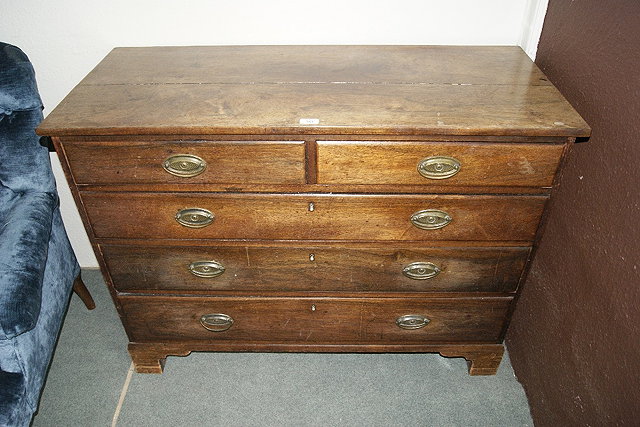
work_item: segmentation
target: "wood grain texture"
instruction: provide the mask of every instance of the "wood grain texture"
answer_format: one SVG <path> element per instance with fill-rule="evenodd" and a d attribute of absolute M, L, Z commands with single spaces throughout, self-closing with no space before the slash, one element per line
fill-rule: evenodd
<path fill-rule="evenodd" d="M 551 186 L 565 145 L 545 144 L 477 143 L 411 142 L 392 142 L 386 141 L 372 142 L 350 141 L 318 141 L 318 184 L 338 184 L 437 185 L 442 187 L 459 186 L 471 186 L 480 182 L 486 186 L 537 187 Z M 459 161 L 461 166 L 458 173 L 450 178 L 435 180 L 427 179 L 418 173 L 417 166 L 424 159 L 432 156 L 445 156 L 452 157 Z"/>
<path fill-rule="evenodd" d="M 551 187 L 484 186 L 480 185 L 470 185 L 464 186 L 450 185 L 446 186 L 439 183 L 415 185 L 379 184 L 280 184 L 203 183 L 195 183 L 191 184 L 183 183 L 128 183 L 113 185 L 115 184 L 82 184 L 78 186 L 81 191 L 92 192 L 149 192 L 174 193 L 187 191 L 193 193 L 269 193 L 316 194 L 326 193 L 331 194 L 456 194 L 482 195 L 486 194 L 523 195 L 527 194 L 536 195 L 549 195 Z"/>
<path fill-rule="evenodd" d="M 353 241 L 330 241 L 308 240 L 269 240 L 221 239 L 215 242 L 207 239 L 160 239 L 151 241 L 147 239 L 101 238 L 98 245 L 131 246 L 178 247 L 197 247 L 201 246 L 212 247 L 222 246 L 227 247 L 249 247 L 298 248 L 318 247 L 323 248 L 350 249 L 366 249 L 377 246 L 387 246 L 389 242 Z M 523 247 L 522 242 L 514 241 L 502 241 L 498 244 L 494 241 L 469 241 L 451 242 L 434 240 L 427 243 L 419 241 L 393 241 L 393 248 L 410 250 L 409 251 L 432 248 L 452 248 L 463 249 L 468 247 L 489 248 L 518 248 Z"/>
<path fill-rule="evenodd" d="M 518 240 L 528 243 L 534 237 L 547 197 L 539 196 L 379 195 L 276 194 L 270 195 L 257 194 L 119 193 L 101 193 L 83 192 L 82 198 L 96 238 L 205 239 L 341 240 L 394 241 L 467 240 Z M 437 209 L 447 212 L 454 219 L 446 227 L 434 230 L 419 229 L 410 222 L 411 215 L 423 209 Z M 204 208 L 216 215 L 212 225 L 197 229 L 184 227 L 175 220 L 176 212 L 186 208 Z M 314 211 L 309 210 L 309 203 L 314 203 Z"/>
<path fill-rule="evenodd" d="M 185 184 L 218 184 L 222 183 L 239 184 L 305 184 L 305 150 L 303 141 L 256 141 L 228 142 L 220 141 L 112 142 L 103 142 L 65 143 L 65 150 L 75 178 L 78 184 L 166 183 Z M 198 156 L 206 162 L 206 169 L 199 175 L 188 178 L 175 176 L 165 171 L 162 166 L 164 160 L 173 155 L 188 154 Z"/>
<path fill-rule="evenodd" d="M 192 351 L 185 346 L 166 345 L 161 343 L 150 345 L 129 343 L 128 350 L 134 364 L 136 373 L 155 373 L 159 374 L 163 372 L 164 366 L 166 361 L 166 357 L 170 355 L 175 356 L 188 356 Z"/>
<path fill-rule="evenodd" d="M 161 134 L 345 134 L 509 135 L 586 136 L 590 132 L 588 126 L 520 49 L 512 47 L 431 47 L 353 46 L 295 47 L 254 46 L 250 47 L 144 48 L 115 49 L 41 124 L 39 132 L 46 135 Z M 304 118 L 318 119 L 318 124 L 306 125 L 299 123 Z"/>
<path fill-rule="evenodd" d="M 313 246 L 300 248 L 248 247 L 168 247 L 103 245 L 101 248 L 115 286 L 120 292 L 137 293 L 177 293 L 194 292 L 219 294 L 223 292 L 232 294 L 242 291 L 257 295 L 268 293 L 299 292 L 515 292 L 530 248 L 430 248 L 405 250 L 381 247 L 343 249 Z M 412 262 L 432 262 L 442 270 L 433 278 L 422 280 L 410 279 L 402 274 L 403 268 Z M 191 263 L 200 260 L 215 260 L 226 268 L 222 275 L 210 279 L 194 276 L 188 268 Z"/>
<path fill-rule="evenodd" d="M 505 313 L 512 298 L 434 298 L 430 299 L 368 298 L 256 298 L 121 296 L 125 324 L 134 342 L 186 340 L 231 341 L 281 341 L 303 343 L 338 343 L 343 342 L 380 343 L 477 342 L 496 343 L 505 320 Z M 223 313 L 234 319 L 233 325 L 225 332 L 211 332 L 200 325 L 200 316 L 213 313 Z M 396 324 L 396 318 L 409 314 L 419 314 L 427 317 L 430 321 L 424 328 L 412 330 L 401 329 Z"/>
<path fill-rule="evenodd" d="M 175 84 L 214 83 L 329 83 L 333 82 L 371 84 L 393 83 L 402 84 L 452 84 L 551 85 L 542 73 L 517 46 L 477 46 L 472 48 L 457 46 L 317 46 L 219 46 L 115 48 L 80 84 L 89 85 L 170 83 Z"/>
<path fill-rule="evenodd" d="M 442 348 L 439 352 L 442 356 L 451 357 L 464 357 L 468 362 L 469 374 L 473 376 L 486 375 L 495 375 L 501 362 L 504 352 L 504 346 L 500 346 L 488 347 L 490 346 L 464 347 L 458 348 L 454 347 Z"/>
<path fill-rule="evenodd" d="M 298 135 L 290 134 L 261 135 L 254 139 L 250 135 L 242 134 L 227 135 L 207 134 L 194 134 L 173 136 L 169 138 L 165 135 L 110 135 L 106 132 L 101 135 L 87 135 L 83 136 L 71 135 L 56 137 L 61 143 L 74 143 L 95 142 L 116 143 L 120 142 L 124 144 L 134 141 L 140 141 L 147 142 L 152 141 L 160 143 L 170 141 L 186 142 L 191 141 L 215 141 L 228 142 L 233 141 L 241 143 L 248 141 L 273 141 L 277 142 L 288 141 L 299 141 L 303 139 L 307 141 L 324 140 L 334 140 L 339 141 L 343 140 L 364 141 L 381 141 L 381 137 L 376 135 L 356 134 L 324 134 L 320 135 L 308 134 L 302 138 Z M 571 137 L 557 136 L 515 135 L 506 136 L 502 135 L 430 135 L 426 138 L 419 135 L 384 135 L 383 141 L 411 141 L 422 142 L 426 141 L 455 142 L 483 142 L 494 143 L 498 142 L 513 143 L 545 143 L 566 144 Z"/>
<path fill-rule="evenodd" d="M 276 134 L 345 134 L 422 135 L 526 135 L 549 136 L 588 136 L 590 129 L 553 86 L 383 84 L 379 85 L 343 84 L 261 84 L 133 85 L 77 86 L 40 125 L 37 132 L 42 135 L 130 135 L 249 134 L 253 135 Z M 319 119 L 319 125 L 299 124 L 303 118 Z"/>

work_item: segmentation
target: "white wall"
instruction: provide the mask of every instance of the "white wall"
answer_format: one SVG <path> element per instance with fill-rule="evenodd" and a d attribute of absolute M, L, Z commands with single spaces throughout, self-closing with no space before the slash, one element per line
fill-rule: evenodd
<path fill-rule="evenodd" d="M 293 0 L 252 1 L 242 0 L 194 0 L 182 2 L 173 0 L 57 0 L 3 0 L 0 12 L 0 40 L 19 46 L 28 54 L 36 69 L 40 91 L 46 107 L 45 114 L 52 110 L 73 87 L 115 46 L 174 45 L 277 44 L 438 44 L 461 45 L 526 45 L 527 52 L 534 57 L 547 0 L 455 0 L 445 1 L 423 0 L 386 1 L 368 0 L 327 0 L 308 2 Z M 98 266 L 55 155 L 53 155 L 65 225 L 82 267 Z"/>
<path fill-rule="evenodd" d="M 522 29 L 520 42 L 517 44 L 528 54 L 530 58 L 535 59 L 539 40 L 541 35 L 544 20 L 548 6 L 548 0 L 527 0 L 524 17 L 522 24 Z"/>

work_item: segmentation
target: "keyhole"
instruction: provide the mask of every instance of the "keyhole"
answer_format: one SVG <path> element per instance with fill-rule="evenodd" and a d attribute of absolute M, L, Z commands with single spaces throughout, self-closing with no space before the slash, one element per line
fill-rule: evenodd
<path fill-rule="evenodd" d="M 314 254 L 310 254 L 309 256 L 309 260 L 313 262 L 314 260 L 315 262 L 315 256 Z"/>
<path fill-rule="evenodd" d="M 315 210 L 315 206 L 313 202 L 310 202 L 308 206 L 308 210 L 311 212 L 313 212 Z"/>
<path fill-rule="evenodd" d="M 311 306 L 311 311 L 316 311 L 316 306 L 317 305 L 313 304 Z"/>

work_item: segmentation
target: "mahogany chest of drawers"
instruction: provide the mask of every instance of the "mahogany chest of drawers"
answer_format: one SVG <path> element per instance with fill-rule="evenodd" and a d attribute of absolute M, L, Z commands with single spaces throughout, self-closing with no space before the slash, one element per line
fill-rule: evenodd
<path fill-rule="evenodd" d="M 575 138 L 589 136 L 589 127 L 518 47 L 340 46 L 257 46 L 253 47 L 171 47 L 114 49 L 39 126 L 39 134 L 52 136 L 87 231 L 130 341 L 129 350 L 138 372 L 161 372 L 166 356 L 201 351 L 392 352 L 433 352 L 469 360 L 471 374 L 495 374 L 503 353 L 503 339 L 516 298 L 540 234 L 542 218 L 562 161 Z"/>

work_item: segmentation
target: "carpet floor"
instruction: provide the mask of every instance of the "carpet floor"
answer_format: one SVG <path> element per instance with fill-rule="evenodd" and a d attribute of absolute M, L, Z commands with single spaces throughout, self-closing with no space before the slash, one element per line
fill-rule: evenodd
<path fill-rule="evenodd" d="M 429 354 L 292 354 L 270 353 L 194 353 L 187 357 L 169 357 L 163 375 L 134 374 L 126 348 L 127 340 L 100 273 L 96 270 L 83 270 L 83 277 L 97 304 L 96 310 L 87 311 L 75 295 L 72 299 L 33 426 L 311 426 L 315 425 L 382 426 L 533 426 L 524 391 L 515 378 L 507 355 L 496 376 L 468 377 L 465 360 Z"/>

